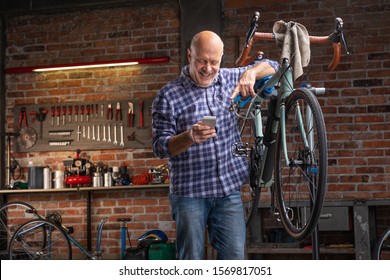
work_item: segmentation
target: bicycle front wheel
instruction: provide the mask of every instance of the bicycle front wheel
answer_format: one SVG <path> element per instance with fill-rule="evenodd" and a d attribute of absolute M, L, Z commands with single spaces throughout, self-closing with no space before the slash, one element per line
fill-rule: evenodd
<path fill-rule="evenodd" d="M 8 252 L 9 258 L 12 260 L 49 260 L 53 259 L 58 260 L 72 259 L 72 252 L 70 242 L 66 234 L 60 226 L 47 220 L 37 219 L 28 222 L 19 227 L 11 239 Z"/>
<path fill-rule="evenodd" d="M 290 236 L 297 239 L 303 239 L 309 236 L 317 226 L 322 208 L 326 188 L 327 176 L 327 146 L 325 125 L 321 109 L 317 99 L 309 90 L 301 88 L 293 91 L 288 98 L 286 103 L 284 120 L 285 124 L 285 132 L 280 124 L 279 126 L 276 144 L 275 177 L 275 190 L 278 208 L 283 225 Z M 284 139 L 286 139 L 285 144 L 286 150 L 283 145 Z"/>
<path fill-rule="evenodd" d="M 390 258 L 390 228 L 388 228 L 382 235 L 375 247 L 374 254 L 373 258 L 377 260 L 389 260 Z"/>
<path fill-rule="evenodd" d="M 29 204 L 22 202 L 10 202 L 5 204 L 0 207 L 0 259 L 9 259 L 7 254 L 10 240 L 12 236 L 18 227 L 28 221 L 34 219 L 39 218 L 34 207 Z"/>

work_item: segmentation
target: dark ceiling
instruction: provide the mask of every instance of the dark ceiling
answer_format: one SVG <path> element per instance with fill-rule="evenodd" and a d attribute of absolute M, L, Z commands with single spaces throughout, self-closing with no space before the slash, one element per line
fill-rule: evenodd
<path fill-rule="evenodd" d="M 162 0 L 0 0 L 0 14 L 23 14 L 45 12 L 55 12 L 69 10 L 75 10 L 87 8 L 92 8 L 120 6 L 125 6 L 142 4 L 145 5 L 150 4 L 154 2 L 162 2 Z"/>

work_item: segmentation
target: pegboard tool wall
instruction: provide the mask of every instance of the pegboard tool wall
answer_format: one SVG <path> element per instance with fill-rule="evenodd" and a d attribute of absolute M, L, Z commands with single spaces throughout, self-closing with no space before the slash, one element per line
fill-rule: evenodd
<path fill-rule="evenodd" d="M 151 108 L 153 100 L 151 97 L 147 99 L 133 99 L 117 101 L 96 102 L 92 104 L 80 102 L 76 103 L 50 104 L 40 104 L 20 106 L 15 106 L 14 111 L 14 123 L 15 131 L 20 133 L 19 137 L 15 137 L 15 147 L 17 152 L 60 151 L 65 151 L 78 149 L 85 150 L 150 148 L 152 132 L 151 127 Z M 130 103 L 133 107 L 132 115 L 128 115 Z M 123 138 L 122 136 L 121 127 L 123 127 Z M 116 108 L 119 103 L 120 108 Z"/>

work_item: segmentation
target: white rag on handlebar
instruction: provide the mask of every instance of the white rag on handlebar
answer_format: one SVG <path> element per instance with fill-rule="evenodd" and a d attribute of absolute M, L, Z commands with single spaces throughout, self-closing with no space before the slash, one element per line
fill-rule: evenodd
<path fill-rule="evenodd" d="M 305 27 L 301 24 L 291 21 L 287 23 L 283 21 L 278 21 L 274 23 L 273 31 L 277 44 L 282 53 L 281 54 L 281 58 L 288 58 L 293 69 L 294 77 L 294 81 L 303 74 L 303 67 L 305 67 L 309 64 L 310 60 L 310 44 L 309 35 Z"/>

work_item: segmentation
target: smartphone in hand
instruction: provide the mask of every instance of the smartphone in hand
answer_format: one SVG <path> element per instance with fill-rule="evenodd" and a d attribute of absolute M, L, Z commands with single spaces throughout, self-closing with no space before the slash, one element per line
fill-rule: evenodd
<path fill-rule="evenodd" d="M 204 116 L 202 120 L 201 119 L 202 123 L 202 124 L 210 126 L 210 127 L 215 129 L 216 121 L 216 116 Z"/>

